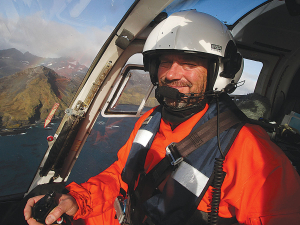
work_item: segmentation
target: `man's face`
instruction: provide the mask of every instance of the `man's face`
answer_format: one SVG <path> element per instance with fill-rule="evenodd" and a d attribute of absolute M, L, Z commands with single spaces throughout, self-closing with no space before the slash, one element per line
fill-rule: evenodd
<path fill-rule="evenodd" d="M 185 94 L 189 93 L 202 94 L 205 92 L 207 83 L 207 60 L 193 55 L 185 54 L 168 54 L 160 56 L 160 64 L 158 70 L 158 78 L 159 86 L 167 86 L 178 89 L 178 91 Z M 175 105 L 169 101 L 168 103 L 173 106 Z"/>

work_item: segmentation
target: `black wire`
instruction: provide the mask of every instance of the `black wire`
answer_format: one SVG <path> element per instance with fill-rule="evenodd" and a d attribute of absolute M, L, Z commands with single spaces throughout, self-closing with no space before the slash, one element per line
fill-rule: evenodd
<path fill-rule="evenodd" d="M 210 225 L 217 225 L 218 221 L 219 206 L 221 198 L 221 188 L 223 181 L 223 173 L 224 175 L 223 168 L 223 164 L 225 157 L 223 152 L 221 148 L 219 132 L 219 113 L 220 115 L 219 108 L 219 97 L 217 93 L 216 97 L 217 111 L 217 134 L 218 148 L 220 152 L 222 157 L 216 159 L 214 167 L 214 177 L 212 193 L 211 210 L 208 220 Z"/>
<path fill-rule="evenodd" d="M 220 114 L 219 109 L 219 97 L 217 94 L 216 98 L 217 108 L 217 134 L 218 148 L 223 159 L 225 159 L 224 153 L 223 152 L 221 148 L 220 139 L 219 126 L 220 128 L 219 121 Z"/>
<path fill-rule="evenodd" d="M 218 217 L 219 211 L 219 206 L 221 198 L 221 188 L 223 181 L 223 173 L 224 175 L 223 168 L 223 163 L 224 159 L 220 158 L 217 158 L 215 162 L 214 169 L 214 179 L 212 192 L 211 211 L 209 215 L 209 224 L 212 225 L 217 225 L 218 220 L 219 216 Z"/>

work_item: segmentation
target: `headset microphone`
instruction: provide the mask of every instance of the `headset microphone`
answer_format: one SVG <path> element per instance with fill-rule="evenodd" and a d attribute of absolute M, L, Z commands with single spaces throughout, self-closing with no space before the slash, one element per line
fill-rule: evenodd
<path fill-rule="evenodd" d="M 184 100 L 194 99 L 196 98 L 203 99 L 205 93 L 199 94 L 201 93 L 186 93 L 188 94 L 181 93 L 176 89 L 171 87 L 165 86 L 160 86 L 156 88 L 155 92 L 155 96 L 159 103 L 163 104 L 164 98 L 167 98 L 179 101 Z"/>

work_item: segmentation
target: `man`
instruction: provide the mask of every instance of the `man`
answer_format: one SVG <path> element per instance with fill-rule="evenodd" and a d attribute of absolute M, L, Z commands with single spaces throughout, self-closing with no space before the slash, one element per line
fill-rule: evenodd
<path fill-rule="evenodd" d="M 239 130 L 236 124 L 206 141 L 184 157 L 176 156 L 170 149 L 172 143 L 179 143 L 199 126 L 208 132 L 219 124 L 211 127 L 206 124 L 221 113 L 230 110 L 231 106 L 219 93 L 232 91 L 239 78 L 242 68 L 242 60 L 227 29 L 221 22 L 210 16 L 193 10 L 176 13 L 160 23 L 151 33 L 146 41 L 143 54 L 145 67 L 149 72 L 153 83 L 158 85 L 156 96 L 161 105 L 144 114 L 137 122 L 128 140 L 118 153 L 118 160 L 103 172 L 80 185 L 73 183 L 67 186 L 69 193 L 60 197 L 58 206 L 47 216 L 46 223 L 51 224 L 64 213 L 72 216 L 76 219 L 83 218 L 87 224 L 119 224 L 114 207 L 116 198 L 129 197 L 131 209 L 126 219 L 134 224 L 207 224 L 210 211 L 219 210 L 220 224 L 300 224 L 300 178 L 284 154 L 269 138 L 265 131 L 256 125 L 246 124 Z M 24 210 L 25 219 L 32 225 L 37 223 L 31 216 L 31 208 L 42 196 L 38 196 L 29 200 Z M 164 174 L 156 169 L 160 162 L 171 158 L 175 158 Z M 210 179 L 214 174 L 216 185 L 222 185 L 221 189 L 211 187 Z M 153 178 L 155 185 L 149 182 L 149 174 L 160 174 Z M 214 192 L 218 193 L 220 201 L 215 196 Z M 214 220 L 215 215 L 211 214 L 210 220 Z M 225 157 L 227 147 L 229 152 Z M 217 164 L 217 170 L 212 167 Z M 232 146 L 229 140 L 233 140 Z"/>

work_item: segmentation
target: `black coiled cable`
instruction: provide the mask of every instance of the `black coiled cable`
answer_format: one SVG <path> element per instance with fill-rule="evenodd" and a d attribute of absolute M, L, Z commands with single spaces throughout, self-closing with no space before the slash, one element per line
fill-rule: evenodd
<path fill-rule="evenodd" d="M 214 167 L 214 180 L 213 185 L 212 194 L 211 211 L 209 215 L 209 221 L 211 225 L 216 225 L 218 221 L 219 206 L 221 197 L 221 188 L 223 181 L 223 164 L 224 158 L 220 158 L 216 159 Z"/>
<path fill-rule="evenodd" d="M 219 134 L 219 97 L 220 96 L 216 95 L 217 111 L 217 134 L 218 146 L 221 156 L 220 158 L 216 158 L 215 161 L 216 159 L 214 166 L 214 177 L 212 193 L 211 211 L 209 215 L 208 221 L 210 225 L 217 225 L 218 219 L 219 207 L 221 196 L 221 188 L 223 181 L 223 173 L 224 175 L 223 168 L 223 164 L 225 157 L 223 152 L 221 149 L 220 139 Z"/>

